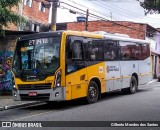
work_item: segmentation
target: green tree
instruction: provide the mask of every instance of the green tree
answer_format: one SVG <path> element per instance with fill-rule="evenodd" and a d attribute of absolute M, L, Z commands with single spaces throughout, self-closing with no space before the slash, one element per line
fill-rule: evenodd
<path fill-rule="evenodd" d="M 145 0 L 142 2 L 140 2 L 140 5 L 145 9 L 146 9 L 145 15 L 147 15 L 149 13 L 160 13 L 160 0 Z"/>
<path fill-rule="evenodd" d="M 17 6 L 18 6 L 18 3 L 22 1 L 20 0 L 0 0 L 0 35 L 4 35 L 4 28 L 8 26 L 7 25 L 10 23 L 14 23 L 13 24 L 17 25 L 24 21 L 24 18 L 17 14 L 16 14 L 12 11 L 11 10 L 12 7 Z"/>

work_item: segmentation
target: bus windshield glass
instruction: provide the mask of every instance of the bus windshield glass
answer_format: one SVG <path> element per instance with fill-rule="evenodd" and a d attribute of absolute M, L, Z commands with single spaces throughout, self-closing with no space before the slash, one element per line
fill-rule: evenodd
<path fill-rule="evenodd" d="M 49 74 L 53 74 L 59 66 L 60 58 L 60 37 L 58 36 L 56 37 L 52 37 L 42 38 L 29 40 L 19 41 L 17 44 L 17 48 L 16 46 L 13 62 L 13 72 L 16 74 L 31 74 L 29 73 L 36 74 L 46 75 Z"/>

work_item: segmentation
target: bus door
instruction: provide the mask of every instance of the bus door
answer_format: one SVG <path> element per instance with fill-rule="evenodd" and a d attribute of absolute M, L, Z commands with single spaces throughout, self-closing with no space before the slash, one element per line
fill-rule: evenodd
<path fill-rule="evenodd" d="M 120 89 L 121 89 L 121 83 L 120 72 L 120 68 L 119 61 L 111 61 L 113 62 L 108 62 L 106 63 L 107 69 L 107 84 L 109 88 L 109 91 Z"/>
<path fill-rule="evenodd" d="M 86 96 L 87 92 L 87 75 L 85 66 L 85 62 L 83 53 L 83 49 L 82 42 L 83 44 L 83 39 L 82 37 L 70 36 L 67 38 L 66 49 L 66 87 L 70 87 L 71 93 L 71 97 L 69 98 L 73 99 L 82 97 Z"/>
<path fill-rule="evenodd" d="M 107 40 L 105 40 L 104 45 L 104 59 L 106 62 L 106 85 L 107 91 L 118 90 L 116 89 L 121 89 L 121 85 L 120 70 L 121 72 L 120 68 L 120 64 L 119 60 L 120 56 L 120 50 L 119 45 L 117 41 Z"/>

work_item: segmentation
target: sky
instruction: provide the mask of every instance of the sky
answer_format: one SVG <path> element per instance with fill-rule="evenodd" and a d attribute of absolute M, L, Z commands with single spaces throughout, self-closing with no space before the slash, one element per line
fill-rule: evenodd
<path fill-rule="evenodd" d="M 114 21 L 130 21 L 140 23 L 146 23 L 156 28 L 160 28 L 160 14 L 147 14 L 147 16 L 145 16 L 144 9 L 140 6 L 139 1 L 135 0 L 59 0 L 63 3 L 60 3 L 60 8 L 58 8 L 57 13 L 57 23 L 68 22 L 72 22 L 76 21 L 76 17 L 79 16 L 85 16 L 86 12 L 83 12 L 85 11 L 89 8 L 89 12 L 97 16 L 90 15 L 89 18 L 90 21 L 97 20 L 101 20 L 101 19 L 105 20 L 106 19 Z M 73 10 L 77 12 L 76 14 L 73 14 L 69 12 L 69 9 Z M 72 7 L 67 5 L 68 4 L 80 9 L 76 9 Z M 85 10 L 83 11 L 80 10 Z"/>

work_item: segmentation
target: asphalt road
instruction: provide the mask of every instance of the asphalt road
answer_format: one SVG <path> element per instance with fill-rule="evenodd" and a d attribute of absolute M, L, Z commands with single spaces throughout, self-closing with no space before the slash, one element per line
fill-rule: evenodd
<path fill-rule="evenodd" d="M 27 107 L 18 109 L 10 110 L 8 110 L 0 112 L 0 121 L 160 121 L 160 83 L 158 82 L 156 83 L 141 87 L 137 93 L 132 95 L 124 95 L 120 92 L 116 92 L 104 94 L 99 102 L 92 104 L 87 104 L 82 100 L 78 100 L 66 102 L 62 102 L 54 103 L 50 105 L 44 103 L 44 104 Z M 109 128 L 99 128 L 95 127 L 97 128 L 87 128 L 88 129 L 106 129 L 119 129 L 119 127 Z M 150 129 L 148 130 L 156 129 L 160 129 L 160 127 L 158 128 L 153 128 L 149 127 L 145 128 L 141 128 L 136 128 L 137 129 Z M 71 128 L 74 129 L 83 129 L 81 128 Z M 123 129 L 132 129 L 130 128 L 120 128 Z M 65 129 L 63 128 L 55 128 L 58 129 Z M 64 128 L 67 129 L 69 128 Z"/>

